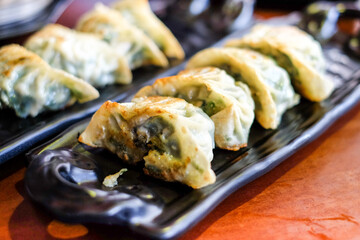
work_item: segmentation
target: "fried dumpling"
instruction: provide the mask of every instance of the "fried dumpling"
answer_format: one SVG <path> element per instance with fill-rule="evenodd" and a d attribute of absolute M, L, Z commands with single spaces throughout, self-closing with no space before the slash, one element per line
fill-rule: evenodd
<path fill-rule="evenodd" d="M 260 24 L 254 27 L 250 33 L 239 39 L 234 39 L 227 42 L 225 46 L 234 47 L 250 48 L 270 56 L 274 58 L 280 66 L 286 69 L 292 79 L 292 83 L 297 91 L 306 98 L 312 101 L 321 101 L 327 98 L 332 92 L 334 88 L 333 82 L 325 76 L 325 61 L 320 44 L 309 35 L 301 30 L 293 26 L 271 26 Z"/>
<path fill-rule="evenodd" d="M 194 106 L 181 99 L 164 97 L 137 98 L 135 103 L 119 103 L 108 101 L 95 113 L 87 128 L 79 137 L 79 141 L 89 146 L 99 148 L 105 148 L 116 154 L 124 161 L 132 164 L 145 160 L 144 173 L 168 181 L 178 181 L 195 188 L 200 188 L 215 182 L 215 175 L 211 167 L 213 143 L 214 124 L 211 120 L 201 109 Z"/>
<path fill-rule="evenodd" d="M 187 65 L 187 69 L 208 66 L 215 66 L 223 69 L 235 79 L 248 85 L 255 103 L 255 113 L 257 121 L 266 129 L 275 129 L 279 124 L 283 113 L 288 109 L 299 103 L 299 96 L 294 91 L 290 83 L 289 77 L 285 70 L 276 65 L 274 61 L 267 57 L 252 50 L 232 48 L 208 48 L 198 53 L 191 58 Z"/>
<path fill-rule="evenodd" d="M 78 32 L 57 24 L 49 24 L 29 38 L 25 44 L 26 48 L 36 53 L 53 67 L 64 70 L 82 79 L 96 87 L 102 87 L 106 85 L 115 83 L 124 84 L 130 83 L 132 79 L 132 74 L 125 58 L 114 52 L 108 44 L 104 42 L 96 35 Z"/>
<path fill-rule="evenodd" d="M 183 59 L 184 57 L 184 52 L 181 46 L 175 37 L 171 32 L 156 16 L 152 11 L 149 5 L 148 0 L 122 0 L 113 2 L 112 7 L 118 11 L 120 11 L 125 18 L 132 23 L 144 31 L 150 38 L 154 40 L 157 45 L 164 53 L 168 58 Z"/>
<path fill-rule="evenodd" d="M 98 91 L 89 84 L 84 81 L 73 76 L 61 70 L 53 69 L 37 55 L 16 44 L 5 46 L 0 49 L 0 108 L 8 107 L 14 109 L 16 114 L 20 117 L 35 116 L 44 111 L 51 110 L 58 110 L 73 104 L 77 101 L 81 103 L 95 99 L 99 96 Z"/>
<path fill-rule="evenodd" d="M 78 23 L 76 29 L 83 32 L 98 34 L 102 39 L 110 44 L 113 50 L 126 57 L 131 68 L 133 69 L 141 66 L 150 65 L 154 65 L 162 67 L 168 66 L 168 61 L 166 57 L 152 40 L 141 30 L 134 25 L 128 22 L 121 14 L 121 13 L 106 6 L 101 4 L 97 4 L 95 9 L 85 14 Z"/>
<path fill-rule="evenodd" d="M 241 83 L 237 87 L 233 78 L 220 69 L 211 67 L 195 69 L 180 72 L 179 75 L 159 79 L 151 86 L 147 86 L 141 89 L 134 98 L 148 96 L 168 96 L 181 98 L 196 106 L 201 108 L 213 121 L 215 125 L 215 142 L 217 147 L 229 150 L 238 150 L 242 147 L 247 146 L 248 135 L 254 118 L 254 103 L 251 97 L 250 91 L 246 85 Z"/>

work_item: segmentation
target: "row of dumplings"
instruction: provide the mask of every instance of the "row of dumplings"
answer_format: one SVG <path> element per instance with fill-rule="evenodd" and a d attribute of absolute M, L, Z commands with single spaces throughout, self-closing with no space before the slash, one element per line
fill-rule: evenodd
<path fill-rule="evenodd" d="M 101 88 L 110 84 L 129 84 L 132 80 L 131 70 L 144 66 L 151 65 L 161 67 L 167 67 L 170 59 L 184 59 L 183 49 L 169 30 L 152 12 L 147 0 L 122 0 L 112 4 L 112 8 L 98 3 L 93 10 L 83 15 L 77 24 L 76 31 L 57 24 L 49 24 L 34 34 L 25 42 L 24 47 L 14 44 L 2 47 L 0 51 L 0 108 L 8 107 L 14 109 L 19 117 L 35 116 L 46 110 L 57 110 L 73 104 L 77 101 L 81 103 L 97 98 L 99 94 L 95 88 Z"/>
<path fill-rule="evenodd" d="M 79 141 L 89 146 L 105 148 L 116 154 L 125 161 L 131 164 L 144 161 L 145 165 L 144 170 L 146 174 L 169 181 L 178 181 L 195 188 L 200 188 L 215 182 L 216 177 L 211 167 L 213 156 L 212 150 L 215 146 L 222 149 L 235 151 L 247 146 L 250 129 L 255 118 L 264 129 L 276 129 L 279 125 L 284 112 L 299 103 L 300 95 L 312 101 L 321 101 L 328 97 L 333 89 L 333 82 L 325 76 L 325 62 L 320 45 L 311 37 L 297 28 L 289 26 L 278 27 L 263 25 L 256 25 L 251 32 L 240 39 L 231 40 L 226 43 L 226 47 L 210 48 L 200 51 L 189 60 L 185 70 L 176 75 L 156 80 L 153 85 L 142 88 L 135 96 L 131 103 L 120 103 L 106 102 L 94 115 L 87 128 L 79 137 Z"/>

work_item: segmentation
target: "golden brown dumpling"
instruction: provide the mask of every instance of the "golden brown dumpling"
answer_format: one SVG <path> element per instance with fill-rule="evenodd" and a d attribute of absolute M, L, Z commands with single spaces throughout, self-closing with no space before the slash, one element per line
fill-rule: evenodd
<path fill-rule="evenodd" d="M 234 39 L 227 42 L 225 46 L 232 47 L 250 48 L 273 57 L 281 67 L 285 68 L 292 79 L 292 83 L 297 91 L 306 98 L 312 101 L 321 101 L 327 98 L 332 92 L 334 88 L 333 82 L 325 76 L 325 61 L 320 44 L 313 39 L 310 35 L 293 26 L 272 26 L 261 24 L 254 26 L 250 33 L 239 39 Z"/>
<path fill-rule="evenodd" d="M 214 125 L 210 118 L 200 109 L 181 99 L 164 97 L 136 98 L 136 102 L 124 103 L 106 102 L 94 115 L 86 130 L 80 135 L 79 141 L 92 147 L 105 148 L 116 154 L 125 162 L 132 164 L 145 160 L 144 172 L 149 175 L 169 181 L 177 181 L 195 188 L 200 188 L 215 182 L 215 176 L 210 163 L 213 157 L 212 149 L 214 145 L 213 141 Z"/>
<path fill-rule="evenodd" d="M 234 79 L 221 69 L 210 67 L 203 68 L 193 69 L 180 72 L 178 75 L 159 79 L 152 85 L 144 87 L 135 95 L 135 98 L 147 96 L 168 96 L 181 98 L 201 108 L 213 121 L 215 125 L 215 142 L 217 147 L 229 150 L 238 150 L 243 147 L 247 146 L 249 132 L 254 118 L 254 103 L 251 97 L 250 91 L 246 85 L 241 83 L 236 87 Z"/>
<path fill-rule="evenodd" d="M 197 53 L 190 59 L 187 65 L 187 69 L 209 66 L 215 66 L 226 70 L 228 74 L 234 77 L 236 81 L 242 82 L 248 85 L 255 103 L 255 113 L 257 121 L 266 129 L 274 129 L 278 127 L 283 113 L 288 109 L 299 103 L 299 97 L 291 86 L 289 77 L 285 70 L 276 65 L 274 61 L 263 55 L 254 51 L 245 49 L 229 48 L 208 48 Z"/>

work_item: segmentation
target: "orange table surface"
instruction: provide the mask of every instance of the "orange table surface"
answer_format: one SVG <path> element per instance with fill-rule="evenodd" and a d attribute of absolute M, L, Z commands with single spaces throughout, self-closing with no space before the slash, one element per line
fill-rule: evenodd
<path fill-rule="evenodd" d="M 185 240 L 190 239 L 288 239 L 360 239 L 360 103 L 350 111 L 333 124 L 325 133 L 289 158 L 270 172 L 235 192 L 214 209 L 211 213 L 179 239 Z M 115 226 L 100 226 L 93 224 L 67 224 L 56 220 L 42 208 L 31 201 L 25 191 L 24 184 L 24 157 L 20 156 L 12 161 L 0 166 L 0 239 L 132 239 L 133 235 L 126 229 Z M 272 12 L 257 11 L 258 16 L 266 17 L 281 14 L 281 12 Z M 65 23 L 70 20 L 68 10 L 59 21 Z M 76 0 L 72 5 L 80 3 Z"/>

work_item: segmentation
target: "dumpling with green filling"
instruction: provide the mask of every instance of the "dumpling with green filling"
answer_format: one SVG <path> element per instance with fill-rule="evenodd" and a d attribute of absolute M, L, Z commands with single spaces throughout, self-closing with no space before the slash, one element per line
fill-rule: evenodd
<path fill-rule="evenodd" d="M 326 65 L 320 44 L 309 35 L 296 27 L 292 26 L 274 26 L 259 24 L 254 27 L 250 33 L 239 39 L 234 39 L 227 42 L 225 46 L 232 47 L 251 48 L 264 54 L 273 57 L 281 67 L 286 69 L 292 79 L 292 83 L 297 91 L 303 96 L 308 99 L 316 102 L 321 101 L 330 96 L 334 88 L 333 82 L 325 76 Z"/>
<path fill-rule="evenodd" d="M 136 102 L 126 103 L 119 103 L 108 101 L 101 106 L 99 110 L 95 113 L 86 129 L 79 137 L 79 141 L 89 146 L 97 148 L 104 148 L 116 154 L 125 162 L 133 164 L 143 161 L 145 162 L 144 172 L 148 175 L 168 181 L 178 181 L 194 188 L 200 188 L 215 182 L 215 175 L 211 167 L 213 156 L 212 150 L 214 145 L 213 141 L 214 125 L 210 118 L 200 109 L 181 99 L 165 97 L 136 98 Z"/>
<path fill-rule="evenodd" d="M 25 43 L 25 47 L 37 54 L 53 67 L 61 69 L 82 79 L 94 86 L 100 88 L 110 84 L 130 84 L 132 79 L 132 74 L 126 59 L 122 56 L 113 51 L 111 47 L 97 36 L 92 34 L 78 32 L 57 24 L 50 24 L 31 36 Z"/>
<path fill-rule="evenodd" d="M 249 86 L 255 105 L 255 116 L 260 125 L 267 129 L 273 129 L 277 128 L 281 120 L 282 114 L 288 109 L 299 103 L 299 95 L 297 95 L 291 85 L 289 77 L 285 70 L 281 68 L 271 59 L 261 54 L 251 50 L 232 48 L 208 48 L 197 53 L 190 59 L 186 67 L 188 69 L 209 66 L 213 66 L 218 67 L 224 70 L 233 77 L 237 81 L 245 83 Z"/>
<path fill-rule="evenodd" d="M 121 14 L 121 13 L 106 6 L 98 3 L 95 8 L 83 16 L 78 23 L 76 29 L 83 32 L 98 34 L 102 39 L 110 44 L 112 48 L 127 59 L 130 66 L 133 69 L 141 66 L 152 65 L 163 67 L 168 66 L 168 61 L 166 57 L 152 40 L 141 30 L 134 25 L 128 22 Z"/>
<path fill-rule="evenodd" d="M 185 54 L 181 46 L 175 37 L 172 33 L 156 16 L 152 11 L 148 2 L 148 0 L 120 0 L 122 1 L 117 1 L 112 4 L 112 7 L 118 11 L 120 11 L 127 20 L 141 29 L 152 39 L 154 40 L 157 45 L 164 53 L 168 58 L 183 59 Z"/>
<path fill-rule="evenodd" d="M 159 79 L 152 85 L 142 88 L 135 96 L 135 98 L 149 96 L 169 96 L 183 99 L 202 109 L 213 121 L 215 125 L 215 142 L 217 147 L 224 149 L 235 151 L 247 146 L 249 131 L 254 119 L 254 105 L 249 88 L 244 84 L 235 85 L 234 79 L 221 69 L 210 67 L 204 68 L 194 69 L 180 72 L 178 75 Z"/>
<path fill-rule="evenodd" d="M 99 95 L 98 91 L 89 84 L 84 81 L 69 74 L 61 70 L 53 69 L 37 55 L 16 44 L 4 46 L 0 50 L 0 108 L 12 108 L 18 116 L 24 118 L 28 116 L 36 117 L 41 112 L 50 110 L 52 111 L 62 109 L 73 104 L 77 101 L 81 103 L 96 99 Z"/>

